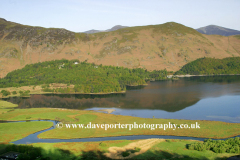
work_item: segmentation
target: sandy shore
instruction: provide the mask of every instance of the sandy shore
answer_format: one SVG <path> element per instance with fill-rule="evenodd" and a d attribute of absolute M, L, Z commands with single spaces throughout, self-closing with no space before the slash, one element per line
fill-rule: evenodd
<path fill-rule="evenodd" d="M 109 114 L 117 110 L 113 109 L 102 109 L 100 110 L 95 110 L 93 111 L 98 111 L 107 112 Z"/>
<path fill-rule="evenodd" d="M 236 75 L 240 75 L 240 74 L 226 74 L 212 75 L 191 75 L 187 74 L 185 75 L 168 75 L 167 78 L 172 78 L 173 76 L 176 77 L 187 77 L 200 76 L 223 76 Z"/>

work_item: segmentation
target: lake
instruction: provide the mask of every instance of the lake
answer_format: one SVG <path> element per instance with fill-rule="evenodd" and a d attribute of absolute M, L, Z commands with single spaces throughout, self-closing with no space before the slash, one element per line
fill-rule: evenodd
<path fill-rule="evenodd" d="M 122 115 L 126 115 L 147 118 L 185 119 L 198 120 L 213 120 L 236 123 L 240 123 L 240 76 L 205 76 L 201 77 L 195 77 L 181 78 L 178 80 L 148 82 L 148 86 L 128 87 L 126 94 L 93 95 L 82 95 L 66 94 L 58 95 L 54 94 L 42 95 L 32 95 L 28 98 L 12 97 L 5 100 L 19 105 L 19 108 L 37 108 L 42 107 L 61 108 L 95 110 L 106 109 L 114 109 L 116 110 L 110 114 Z"/>

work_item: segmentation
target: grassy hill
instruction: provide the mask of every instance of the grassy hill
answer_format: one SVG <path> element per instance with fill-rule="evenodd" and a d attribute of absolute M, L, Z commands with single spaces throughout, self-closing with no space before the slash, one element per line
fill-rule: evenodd
<path fill-rule="evenodd" d="M 240 57 L 230 57 L 228 58 L 221 59 L 209 58 L 201 58 L 191 62 L 182 67 L 183 68 L 175 73 L 176 74 L 182 74 L 201 75 L 210 75 L 217 74 L 215 75 L 224 74 L 240 74 Z"/>
<path fill-rule="evenodd" d="M 235 57 L 240 55 L 240 39 L 235 36 L 226 37 L 215 35 L 204 35 L 191 28 L 185 26 L 174 22 L 170 22 L 160 25 L 156 25 L 129 27 L 110 32 L 102 32 L 93 34 L 79 33 L 75 33 L 64 29 L 50 28 L 34 27 L 7 21 L 4 19 L 0 19 L 0 76 L 3 77 L 9 72 L 23 67 L 28 64 L 60 59 L 69 59 L 67 60 L 77 59 L 81 62 L 86 61 L 91 63 L 116 66 L 121 66 L 129 68 L 141 68 L 149 70 L 160 70 L 165 68 L 169 71 L 177 71 L 184 65 L 199 58 L 206 57 L 224 58 L 229 57 Z"/>
<path fill-rule="evenodd" d="M 77 60 L 73 60 L 69 61 L 64 59 L 62 60 L 49 61 L 27 65 L 23 68 L 8 73 L 6 77 L 0 79 L 0 88 L 42 85 L 43 91 L 47 92 L 64 93 L 113 93 L 118 92 L 125 91 L 127 85 L 142 85 L 146 84 L 145 80 L 153 79 L 158 80 L 162 79 L 166 79 L 167 74 L 167 70 L 155 71 L 150 72 L 141 68 L 135 69 L 130 69 L 121 67 L 97 65 L 93 63 L 80 62 Z M 3 96 L 8 96 L 12 92 L 3 89 L 1 92 Z M 67 84 L 67 87 L 62 87 L 58 84 Z M 71 88 L 70 85 L 74 85 Z"/>

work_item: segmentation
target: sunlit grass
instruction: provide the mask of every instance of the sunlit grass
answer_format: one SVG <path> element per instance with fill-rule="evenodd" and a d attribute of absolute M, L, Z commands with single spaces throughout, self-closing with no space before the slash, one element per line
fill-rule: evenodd
<path fill-rule="evenodd" d="M 84 151 L 86 152 L 92 150 L 98 150 L 107 152 L 107 150 L 108 148 L 113 146 L 118 147 L 122 147 L 130 143 L 132 143 L 137 141 L 139 140 L 118 140 L 114 141 L 110 141 L 94 142 L 76 142 L 58 143 L 37 143 L 31 144 L 35 147 L 40 147 L 46 150 L 47 151 L 51 151 L 55 149 L 59 149 L 68 150 L 75 155 L 82 155 L 80 154 Z M 103 144 L 105 145 L 102 145 Z"/>
<path fill-rule="evenodd" d="M 52 126 L 52 122 L 17 122 L 15 123 L 0 123 L 0 142 L 9 142 L 18 140 L 23 138 L 29 135 L 30 134 L 34 133 L 41 130 L 49 128 Z"/>
<path fill-rule="evenodd" d="M 19 105 L 15 104 L 5 101 L 0 100 L 0 109 L 5 108 L 13 108 L 18 106 Z"/>
<path fill-rule="evenodd" d="M 198 122 L 200 125 L 200 129 L 175 129 L 177 130 L 169 129 L 164 130 L 158 128 L 154 130 L 148 129 L 134 129 L 130 130 L 126 128 L 109 129 L 107 130 L 99 128 L 93 129 L 65 128 L 59 129 L 57 128 L 43 133 L 39 135 L 39 138 L 54 138 L 67 139 L 76 138 L 99 137 L 119 136 L 126 135 L 163 135 L 186 136 L 191 137 L 214 138 L 225 138 L 235 136 L 240 134 L 240 123 L 229 123 L 217 121 L 186 120 L 169 119 L 145 118 L 117 115 L 101 113 L 91 111 L 81 110 L 54 109 L 49 108 L 33 108 L 29 109 L 16 109 L 10 112 L 6 112 L 0 116 L 0 120 L 30 120 L 45 119 L 58 120 L 64 123 L 88 124 L 90 122 L 93 124 L 132 124 L 135 122 L 138 124 L 167 124 L 171 123 L 178 124 L 183 124 L 185 123 L 189 125 Z"/>
<path fill-rule="evenodd" d="M 88 129 L 82 128 L 66 128 L 64 127 L 60 129 L 56 128 L 52 130 L 43 133 L 39 135 L 39 138 L 49 138 L 68 139 L 77 138 L 100 137 L 120 136 L 131 135 L 161 135 L 184 136 L 190 137 L 213 138 L 226 138 L 235 136 L 240 134 L 240 123 L 229 123 L 217 121 L 189 120 L 166 119 L 148 118 L 143 118 L 128 116 L 117 115 L 101 113 L 92 111 L 82 110 L 61 109 L 45 108 L 31 108 L 27 109 L 0 109 L 0 120 L 9 120 L 13 121 L 26 120 L 33 120 L 46 119 L 57 120 L 65 123 L 85 124 L 85 127 L 90 121 L 92 125 L 93 124 L 132 124 L 135 122 L 138 124 L 169 124 L 169 122 L 173 124 L 195 124 L 197 121 L 200 125 L 200 129 L 182 129 L 178 128 L 175 130 L 171 128 L 168 128 L 165 130 L 161 128 L 156 128 L 154 131 L 149 128 L 141 129 L 140 128 L 136 129 L 120 128 L 110 128 L 106 130 L 101 128 L 92 128 Z M 1 134 L 6 133 L 5 138 L 1 141 L 8 141 L 14 139 L 14 136 L 22 137 L 26 135 L 32 133 L 33 130 L 25 129 L 21 122 L 21 127 L 16 130 L 12 129 L 11 131 L 5 132 L 9 128 L 8 126 L 16 125 L 8 123 L 6 124 L 0 124 L 5 126 L 1 128 Z M 36 131 L 43 129 L 40 127 L 33 129 Z M 6 106 L 15 106 L 8 102 Z"/>
<path fill-rule="evenodd" d="M 146 152 L 142 154 L 135 157 L 133 158 L 136 159 L 170 159 L 168 158 L 175 159 L 203 159 L 214 160 L 220 158 L 229 157 L 237 154 L 228 154 L 230 153 L 222 154 L 218 154 L 211 151 L 198 151 L 188 150 L 186 147 L 187 143 L 188 144 L 194 143 L 194 141 L 186 140 L 170 140 L 167 142 L 162 142 L 157 144 L 153 146 Z"/>

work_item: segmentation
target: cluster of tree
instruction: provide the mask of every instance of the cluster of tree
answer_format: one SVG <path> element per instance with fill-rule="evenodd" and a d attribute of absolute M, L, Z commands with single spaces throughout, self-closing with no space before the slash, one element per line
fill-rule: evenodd
<path fill-rule="evenodd" d="M 7 145 L 5 149 L 3 150 L 6 152 L 14 151 L 15 152 L 20 153 L 22 154 L 18 155 L 17 159 L 20 160 L 26 160 L 41 159 L 42 153 L 41 155 L 42 150 L 41 148 L 35 147 L 28 145 L 18 145 L 10 144 L 12 145 Z"/>
<path fill-rule="evenodd" d="M 201 58 L 191 62 L 183 66 L 180 70 L 175 73 L 175 75 L 189 74 L 194 75 L 208 75 L 231 74 L 240 74 L 240 57 L 230 57 L 228 58 L 221 59 L 209 58 Z"/>
<path fill-rule="evenodd" d="M 12 94 L 15 95 L 18 93 L 15 91 L 13 91 Z"/>
<path fill-rule="evenodd" d="M 11 94 L 10 92 L 6 90 L 2 90 L 1 92 L 3 96 L 7 96 Z"/>
<path fill-rule="evenodd" d="M 25 91 L 23 92 L 24 91 L 19 91 L 20 96 L 29 96 L 30 90 Z"/>
<path fill-rule="evenodd" d="M 188 147 L 188 149 L 193 150 L 203 151 L 207 150 L 211 150 L 216 153 L 240 153 L 240 138 L 238 137 L 234 137 L 236 138 L 230 138 L 226 140 L 216 140 L 208 139 L 204 140 L 204 143 L 197 142 L 197 143 L 190 144 Z"/>
<path fill-rule="evenodd" d="M 75 89 L 71 90 L 70 88 L 66 89 L 62 89 L 60 88 L 55 90 L 47 89 L 49 87 L 45 87 L 45 91 L 53 91 L 62 93 L 71 92 L 73 91 L 77 93 L 96 93 L 117 92 L 126 90 L 126 86 L 131 85 L 141 85 L 146 84 L 146 80 L 159 80 L 166 79 L 167 71 L 165 70 L 154 71 L 150 72 L 146 70 L 138 68 L 139 69 L 130 69 L 121 67 L 109 66 L 96 65 L 93 63 L 80 62 L 77 60 L 71 60 L 71 61 L 63 59 L 64 60 L 60 60 L 50 61 L 39 63 L 27 65 L 23 68 L 8 73 L 6 77 L 0 79 L 0 88 L 11 87 L 16 87 L 34 85 L 39 85 L 55 83 L 73 84 Z"/>
<path fill-rule="evenodd" d="M 0 155 L 10 152 L 16 152 L 18 155 L 15 159 L 20 160 L 46 160 L 65 159 L 69 159 L 73 160 L 82 159 L 81 157 L 78 157 L 72 154 L 70 151 L 61 149 L 55 149 L 50 152 L 47 151 L 42 148 L 38 147 L 34 147 L 30 145 L 24 145 L 6 144 L 2 144 L 1 146 Z M 5 157 L 0 156 L 0 159 L 6 159 Z M 8 157 L 7 159 L 13 159 L 15 158 L 10 158 Z"/>
<path fill-rule="evenodd" d="M 194 76 L 186 78 L 187 81 L 203 82 L 207 82 L 220 83 L 228 83 L 239 82 L 239 76 L 237 75 L 227 76 L 229 75 L 215 75 L 213 76 Z"/>
<path fill-rule="evenodd" d="M 7 90 L 3 90 L 0 92 L 2 95 L 3 96 L 7 96 L 13 94 L 11 95 L 15 95 L 18 93 L 15 91 L 11 92 Z M 26 91 L 19 91 L 20 96 L 29 96 L 30 91 L 28 90 Z"/>

